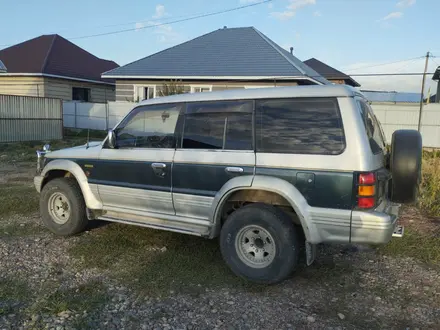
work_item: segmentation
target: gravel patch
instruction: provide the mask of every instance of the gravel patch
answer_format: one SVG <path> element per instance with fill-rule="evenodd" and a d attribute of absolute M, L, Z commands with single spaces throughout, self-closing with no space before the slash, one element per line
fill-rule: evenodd
<path fill-rule="evenodd" d="M 187 283 L 184 293 L 173 290 L 162 296 L 149 295 L 138 291 L 113 278 L 110 272 L 103 272 L 93 268 L 77 270 L 76 263 L 68 253 L 69 247 L 80 243 L 84 236 L 68 238 L 57 238 L 45 231 L 40 231 L 36 235 L 0 237 L 0 280 L 4 282 L 8 279 L 24 281 L 27 285 L 26 294 L 14 302 L 0 300 L 0 329 L 26 329 L 39 328 L 68 329 L 224 329 L 290 329 L 297 328 L 320 329 L 370 329 L 374 328 L 403 329 L 434 329 L 440 327 L 440 273 L 438 268 L 425 265 L 408 258 L 396 258 L 380 255 L 375 250 L 363 247 L 322 246 L 316 263 L 309 267 L 300 269 L 288 280 L 278 285 L 268 286 L 234 287 L 226 283 L 215 287 L 203 286 L 196 283 Z M 35 223 L 36 216 L 28 218 L 11 218 L 10 223 L 15 221 L 29 225 Z M 76 301 L 76 298 L 87 299 L 85 303 Z M 84 286 L 87 290 L 81 296 Z"/>

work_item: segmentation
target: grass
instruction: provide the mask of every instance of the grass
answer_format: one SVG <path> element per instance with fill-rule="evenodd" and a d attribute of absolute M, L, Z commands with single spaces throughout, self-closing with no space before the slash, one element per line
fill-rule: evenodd
<path fill-rule="evenodd" d="M 69 288 L 51 288 L 55 290 L 50 290 L 47 288 L 44 290 L 45 294 L 38 299 L 31 307 L 29 311 L 33 314 L 43 313 L 56 314 L 66 311 L 81 313 L 85 311 L 89 312 L 98 309 L 108 301 L 109 296 L 105 287 L 103 284 L 97 281 L 92 281 L 77 287 Z"/>
<path fill-rule="evenodd" d="M 81 145 L 86 143 L 88 134 L 86 130 L 75 130 L 65 129 L 64 133 L 65 137 L 63 140 L 47 141 L 35 141 L 11 143 L 6 143 L 0 144 L 0 161 L 12 162 L 25 162 L 36 161 L 36 150 L 42 150 L 43 146 L 48 142 L 51 146 L 51 150 L 56 150 Z M 104 131 L 90 130 L 89 137 L 91 141 L 102 141 L 106 134 Z M 7 157 L 2 157 L 2 155 L 6 155 Z"/>
<path fill-rule="evenodd" d="M 383 253 L 388 255 L 395 256 L 411 257 L 422 261 L 429 264 L 440 265 L 440 236 L 424 232 L 422 233 L 413 228 L 405 228 L 405 233 L 403 237 L 399 239 L 393 239 L 386 245 L 379 247 L 378 250 Z"/>
<path fill-rule="evenodd" d="M 39 196 L 34 187 L 29 185 L 11 184 L 6 185 L 0 185 L 0 219 L 12 215 L 28 215 L 34 213 L 38 211 Z"/>
<path fill-rule="evenodd" d="M 233 275 L 222 260 L 217 241 L 204 239 L 192 236 L 119 224 L 109 224 L 82 238 L 80 243 L 71 248 L 70 254 L 82 262 L 82 267 L 96 267 L 108 271 L 115 277 L 147 294 L 160 295 L 167 295 L 169 291 L 184 292 L 197 295 L 201 287 L 224 285 L 250 285 Z M 166 251 L 161 249 L 166 246 Z"/>
<path fill-rule="evenodd" d="M 422 175 L 422 180 L 420 185 L 418 203 L 419 207 L 423 210 L 434 216 L 440 216 L 440 154 L 439 150 L 434 152 L 424 152 L 423 156 Z"/>
<path fill-rule="evenodd" d="M 6 315 L 11 313 L 15 313 L 15 309 L 22 304 L 28 299 L 30 292 L 26 282 L 15 278 L 0 278 L 0 316 Z"/>

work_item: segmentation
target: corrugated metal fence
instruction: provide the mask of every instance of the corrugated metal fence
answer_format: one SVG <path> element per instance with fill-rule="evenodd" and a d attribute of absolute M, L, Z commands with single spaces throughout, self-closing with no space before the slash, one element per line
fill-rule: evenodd
<path fill-rule="evenodd" d="M 88 129 L 105 130 L 112 128 L 124 118 L 125 116 L 136 104 L 131 102 L 119 102 L 97 103 L 92 103 L 69 101 L 65 101 L 63 104 L 64 122 L 64 126 L 70 128 L 77 128 Z"/>
<path fill-rule="evenodd" d="M 59 99 L 22 96 L 0 95 L 0 142 L 33 141 L 40 141 L 62 139 L 63 135 L 63 112 L 62 101 Z"/>
<path fill-rule="evenodd" d="M 372 106 L 374 113 L 381 123 L 387 139 L 388 144 L 391 142 L 392 133 L 396 130 L 401 129 L 413 129 L 417 130 L 418 126 L 419 112 L 420 107 L 419 104 L 407 104 L 403 103 L 399 104 L 377 104 L 373 103 Z M 421 130 L 424 147 L 440 148 L 440 104 L 436 104 L 432 104 L 424 105 L 422 113 Z"/>

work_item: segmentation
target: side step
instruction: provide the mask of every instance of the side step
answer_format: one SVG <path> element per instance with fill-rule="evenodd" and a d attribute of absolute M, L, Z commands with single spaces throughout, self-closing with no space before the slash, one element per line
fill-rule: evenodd
<path fill-rule="evenodd" d="M 397 225 L 394 230 L 393 235 L 392 233 L 392 237 L 395 237 L 402 238 L 404 234 L 404 226 L 398 225 Z"/>
<path fill-rule="evenodd" d="M 163 230 L 200 236 L 209 236 L 209 222 L 202 220 L 188 218 L 173 216 L 159 215 L 162 217 L 153 216 L 149 214 L 139 212 L 139 214 L 122 212 L 106 211 L 106 213 L 98 218 L 100 220 L 127 224 Z"/>

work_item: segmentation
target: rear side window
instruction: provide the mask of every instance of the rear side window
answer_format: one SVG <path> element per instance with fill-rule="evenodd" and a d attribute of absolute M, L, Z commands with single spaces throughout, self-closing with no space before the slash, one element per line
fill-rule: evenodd
<path fill-rule="evenodd" d="M 385 139 L 380 124 L 377 119 L 374 115 L 369 105 L 363 101 L 357 100 L 358 104 L 363 121 L 369 141 L 371 149 L 374 154 L 380 153 L 385 147 Z"/>
<path fill-rule="evenodd" d="M 182 142 L 182 148 L 189 149 L 214 149 L 237 150 L 253 150 L 252 121 L 252 102 L 248 101 L 221 101 L 219 102 L 208 102 L 188 104 L 185 115 Z"/>
<path fill-rule="evenodd" d="M 345 147 L 345 140 L 342 122 L 337 101 L 335 98 L 320 98 L 318 99 L 282 99 L 260 100 L 256 102 L 256 146 L 258 152 L 279 153 L 318 154 L 336 155 L 342 153 Z"/>

